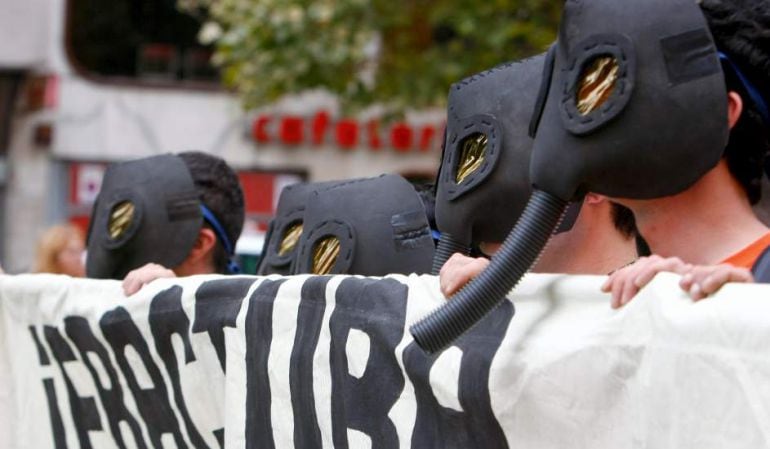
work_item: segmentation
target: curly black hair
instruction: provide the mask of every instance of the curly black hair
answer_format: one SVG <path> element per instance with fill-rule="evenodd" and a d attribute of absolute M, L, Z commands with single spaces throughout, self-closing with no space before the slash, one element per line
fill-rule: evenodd
<path fill-rule="evenodd" d="M 770 0 L 701 0 L 700 5 L 717 46 L 760 93 L 766 103 L 770 103 L 770 91 L 768 87 L 770 74 Z M 757 203 L 761 197 L 761 182 L 765 166 L 770 161 L 767 157 L 770 147 L 770 123 L 765 123 L 756 104 L 729 63 L 723 62 L 727 90 L 737 92 L 743 100 L 743 113 L 731 131 L 728 144 L 725 150 L 724 155 L 731 173 L 736 177 L 744 188 L 752 205 Z"/>
<path fill-rule="evenodd" d="M 243 192 L 237 176 L 224 160 L 211 154 L 195 151 L 189 151 L 177 154 L 184 162 L 190 172 L 195 185 L 200 194 L 200 200 L 216 217 L 224 229 L 231 244 L 235 244 L 241 233 L 244 223 L 245 216 Z M 221 242 L 214 250 L 213 262 L 217 273 L 227 273 L 227 266 L 230 257 Z M 210 228 L 208 223 L 203 224 Z"/>

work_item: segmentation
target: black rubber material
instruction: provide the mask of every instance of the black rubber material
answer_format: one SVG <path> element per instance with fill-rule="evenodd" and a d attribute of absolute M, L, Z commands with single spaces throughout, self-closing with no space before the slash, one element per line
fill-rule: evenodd
<path fill-rule="evenodd" d="M 545 191 L 535 190 L 518 222 L 507 238 L 498 252 L 492 257 L 490 265 L 475 279 L 469 283 L 448 302 L 411 327 L 410 331 L 418 345 L 427 352 L 434 353 L 443 349 L 468 330 L 500 303 L 536 261 L 559 223 L 569 203 Z"/>
<path fill-rule="evenodd" d="M 454 239 L 450 234 L 442 233 L 439 240 L 434 256 L 431 274 L 438 275 L 442 267 L 454 253 L 460 253 L 464 255 L 470 255 L 470 247 Z"/>

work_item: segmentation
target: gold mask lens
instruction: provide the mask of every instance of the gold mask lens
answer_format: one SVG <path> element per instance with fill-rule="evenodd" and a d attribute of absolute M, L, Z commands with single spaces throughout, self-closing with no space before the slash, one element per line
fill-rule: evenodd
<path fill-rule="evenodd" d="M 578 84 L 576 101 L 577 109 L 581 115 L 587 115 L 601 107 L 611 95 L 617 83 L 618 78 L 619 66 L 617 60 L 611 56 L 600 56 L 595 59 L 585 66 L 581 74 Z"/>
<path fill-rule="evenodd" d="M 313 266 L 312 273 L 318 275 L 325 275 L 330 273 L 339 255 L 340 249 L 340 242 L 338 238 L 334 237 L 327 237 L 318 243 L 315 247 L 313 254 Z"/>
<path fill-rule="evenodd" d="M 115 240 L 124 235 L 134 219 L 135 207 L 130 201 L 125 201 L 119 203 L 112 208 L 110 215 L 108 226 L 108 231 L 111 239 Z"/>
<path fill-rule="evenodd" d="M 458 168 L 456 174 L 456 183 L 460 185 L 466 178 L 479 169 L 485 158 L 488 142 L 487 136 L 481 133 L 475 133 L 465 138 L 461 143 L 461 151 Z"/>
<path fill-rule="evenodd" d="M 298 243 L 303 231 L 303 224 L 300 222 L 291 225 L 286 231 L 280 245 L 278 253 L 279 256 L 284 256 L 289 253 L 295 248 Z"/>

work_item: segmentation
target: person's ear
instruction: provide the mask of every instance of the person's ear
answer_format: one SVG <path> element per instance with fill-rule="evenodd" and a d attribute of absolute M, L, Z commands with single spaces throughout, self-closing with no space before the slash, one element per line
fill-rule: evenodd
<path fill-rule="evenodd" d="M 173 268 L 174 273 L 179 277 L 188 276 L 199 274 L 215 273 L 213 258 L 214 247 L 217 241 L 214 231 L 206 227 L 202 227 L 193 245 L 184 261 L 179 265 Z"/>
<path fill-rule="evenodd" d="M 207 227 L 202 227 L 199 232 L 198 236 L 187 258 L 189 261 L 199 261 L 213 253 L 213 249 L 217 242 L 217 239 L 214 231 Z"/>
<path fill-rule="evenodd" d="M 728 91 L 728 125 L 729 129 L 733 128 L 739 119 L 742 113 L 743 109 L 743 104 L 742 99 L 740 95 L 734 91 Z"/>
<path fill-rule="evenodd" d="M 585 195 L 584 203 L 587 204 L 599 204 L 607 200 L 607 197 L 594 193 L 590 193 L 590 192 Z"/>

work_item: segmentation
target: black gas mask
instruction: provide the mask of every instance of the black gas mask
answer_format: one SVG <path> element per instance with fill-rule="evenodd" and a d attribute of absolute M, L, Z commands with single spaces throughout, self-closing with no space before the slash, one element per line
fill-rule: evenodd
<path fill-rule="evenodd" d="M 383 175 L 379 177 L 342 181 L 329 188 L 310 192 L 305 210 L 303 229 L 292 274 L 352 274 L 368 276 L 382 276 L 392 273 L 427 273 L 430 269 L 434 251 L 434 245 L 423 203 L 411 184 L 398 175 Z"/>
<path fill-rule="evenodd" d="M 535 136 L 530 175 L 535 190 L 521 218 L 487 268 L 444 306 L 411 328 L 417 344 L 429 351 L 436 351 L 444 347 L 468 329 L 499 303 L 535 261 L 558 224 L 569 201 L 579 199 L 588 191 L 615 197 L 647 199 L 676 194 L 686 189 L 717 164 L 727 143 L 727 105 L 724 79 L 716 48 L 702 13 L 694 0 L 641 0 L 630 2 L 611 0 L 568 0 L 565 5 L 556 46 L 549 51 L 531 128 Z"/>
<path fill-rule="evenodd" d="M 434 259 L 432 273 L 436 274 L 453 253 L 468 254 L 472 246 L 484 242 L 502 242 L 511 230 L 524 209 L 532 191 L 529 172 L 533 141 L 529 134 L 529 127 L 537 96 L 537 86 L 542 76 L 545 54 L 521 61 L 504 64 L 461 81 L 451 86 L 448 100 L 446 137 L 440 169 L 436 184 L 436 222 L 441 235 Z M 580 207 L 578 202 L 570 207 L 569 219 L 564 219 L 557 233 L 571 229 Z"/>
<path fill-rule="evenodd" d="M 228 255 L 232 256 L 234 247 L 217 218 L 200 200 L 200 196 L 185 163 L 179 157 L 168 154 L 110 165 L 105 173 L 101 189 L 93 208 L 87 241 L 86 274 L 91 278 L 123 279 L 130 271 L 152 262 L 168 267 L 176 267 L 184 261 L 192 248 L 204 221 L 211 226 Z M 228 269 L 232 272 L 237 271 L 237 266 L 230 262 Z"/>
<path fill-rule="evenodd" d="M 324 182 L 320 183 L 300 183 L 287 186 L 281 191 L 274 218 L 270 223 L 259 267 L 257 271 L 257 275 L 268 275 L 272 274 L 287 275 L 291 274 L 291 267 L 296 255 L 296 251 L 304 228 L 304 212 L 310 193 L 327 188 L 335 184 L 335 182 Z"/>

